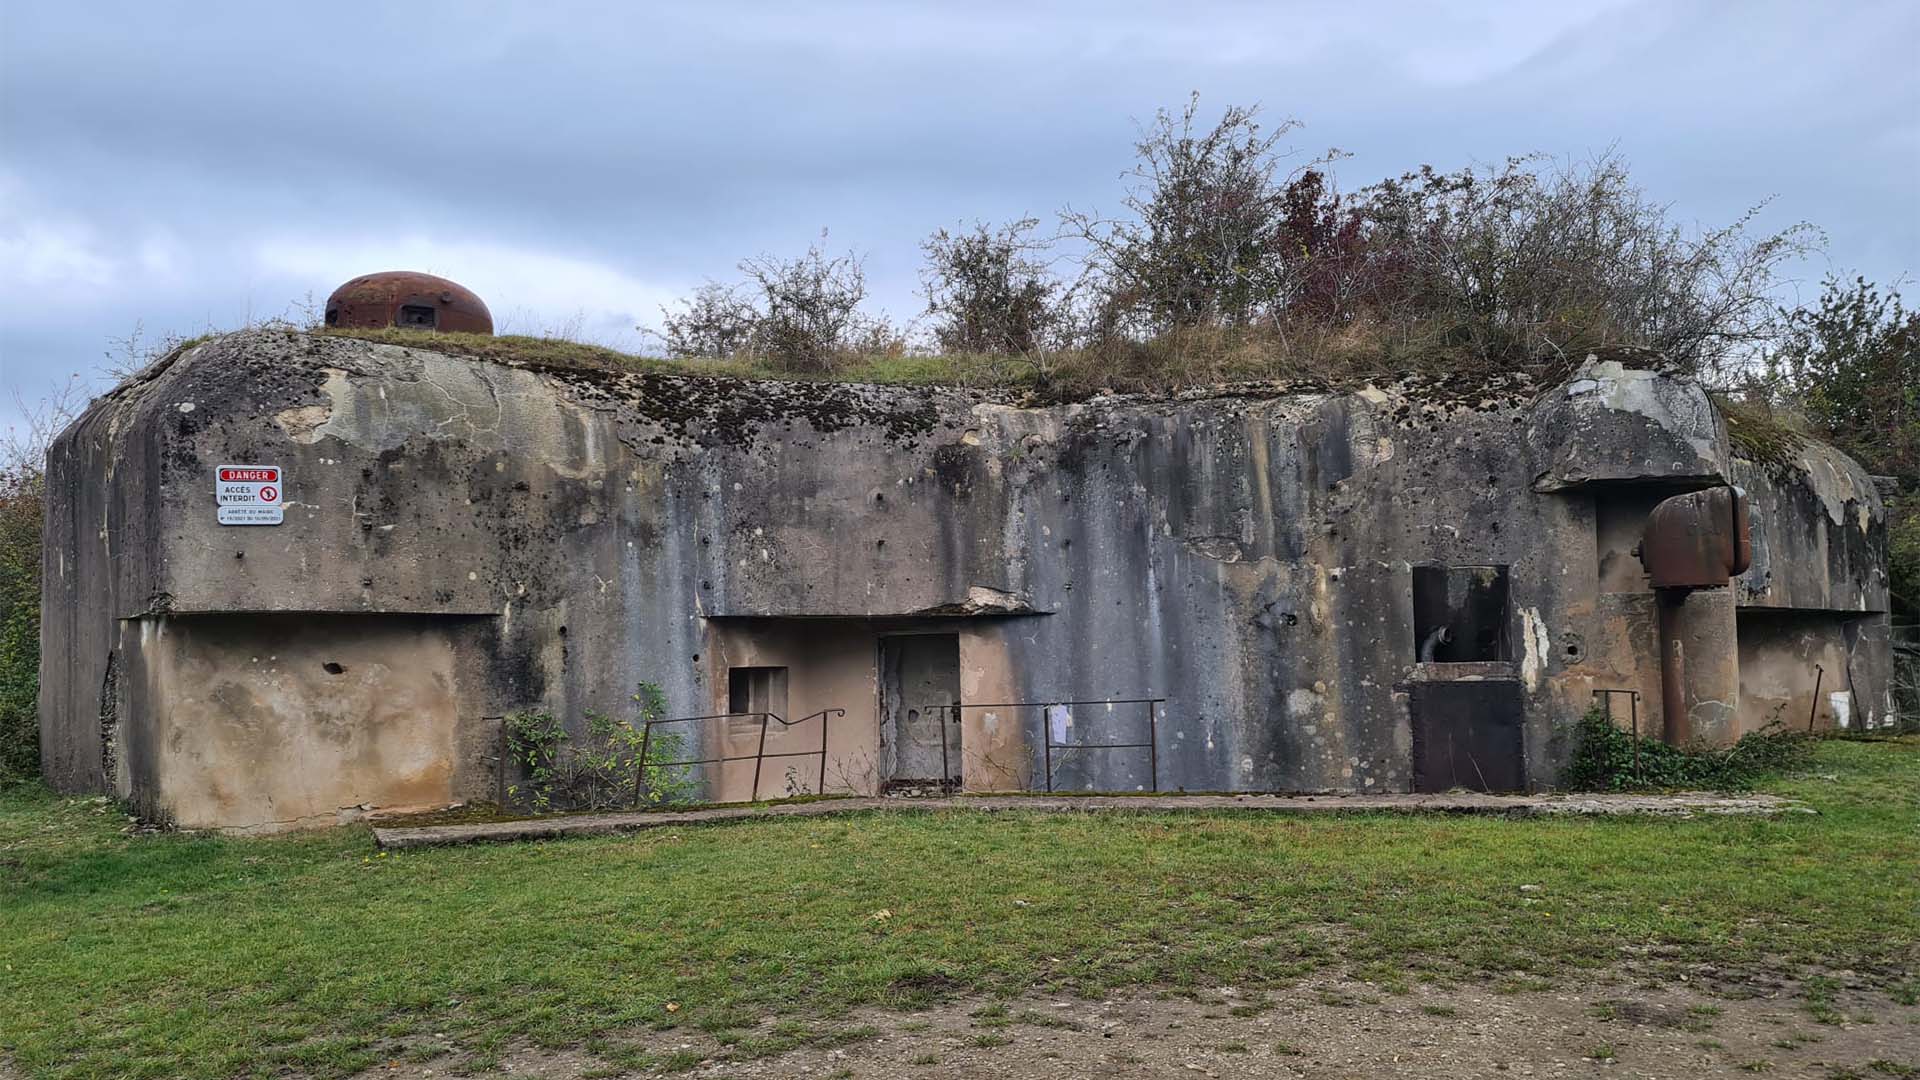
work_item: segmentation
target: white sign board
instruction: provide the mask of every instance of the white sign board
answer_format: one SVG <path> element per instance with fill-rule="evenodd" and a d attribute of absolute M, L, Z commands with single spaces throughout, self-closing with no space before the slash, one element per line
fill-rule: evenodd
<path fill-rule="evenodd" d="M 1070 744 L 1073 721 L 1071 708 L 1063 704 L 1047 706 L 1046 711 L 1051 740 L 1055 746 Z"/>
<path fill-rule="evenodd" d="M 216 471 L 216 490 L 219 523 L 225 525 L 277 525 L 283 522 L 284 474 L 280 467 L 257 465 L 221 465 Z"/>

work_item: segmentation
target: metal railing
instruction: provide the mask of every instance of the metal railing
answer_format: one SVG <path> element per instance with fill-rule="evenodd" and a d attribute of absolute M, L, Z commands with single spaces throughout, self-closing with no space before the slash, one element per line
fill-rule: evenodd
<path fill-rule="evenodd" d="M 1596 689 L 1592 691 L 1593 698 L 1600 700 L 1605 717 L 1610 724 L 1613 720 L 1613 698 L 1617 695 L 1628 695 L 1630 709 L 1633 752 L 1633 768 L 1636 781 L 1642 776 L 1640 750 L 1641 737 L 1638 713 L 1639 691 L 1627 689 Z"/>
<path fill-rule="evenodd" d="M 755 763 L 751 801 L 758 801 L 764 760 L 806 757 L 819 757 L 819 771 L 815 794 L 824 794 L 828 749 L 829 717 L 845 717 L 846 709 L 829 708 L 789 721 L 772 712 L 738 712 L 649 720 L 644 722 L 640 755 L 635 764 L 635 805 L 639 806 L 647 791 L 646 772 L 648 768 L 686 767 L 751 760 Z M 716 757 L 663 762 L 648 760 L 654 727 L 672 724 L 706 722 L 741 718 L 759 719 L 759 734 L 756 752 L 750 755 L 724 755 Z M 778 723 L 784 730 L 797 727 L 815 719 L 820 719 L 821 736 L 819 750 L 773 753 L 766 753 L 767 736 L 770 723 Z"/>
<path fill-rule="evenodd" d="M 1168 699 L 1158 697 L 1152 698 L 1049 701 L 1040 702 L 961 704 L 933 704 L 923 708 L 939 711 L 942 718 L 942 736 L 943 782 L 954 784 L 959 778 L 952 776 L 948 762 L 945 726 L 949 718 L 957 725 L 964 709 L 995 709 L 1008 710 L 1039 709 L 1043 736 L 1043 762 L 1045 791 L 1054 792 L 1054 751 L 1113 750 L 1146 750 L 1148 760 L 1151 791 L 1158 792 L 1157 771 L 1157 730 L 1158 708 Z M 1052 709 L 1059 707 L 1070 709 L 1083 706 L 1146 705 L 1147 737 L 1145 742 L 1078 743 L 1055 742 L 1052 724 Z"/>

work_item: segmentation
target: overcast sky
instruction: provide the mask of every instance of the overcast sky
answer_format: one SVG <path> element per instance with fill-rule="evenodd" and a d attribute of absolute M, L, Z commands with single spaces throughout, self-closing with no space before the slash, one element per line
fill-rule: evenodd
<path fill-rule="evenodd" d="M 474 287 L 506 333 L 575 327 L 588 338 L 633 349 L 661 304 L 755 253 L 798 254 L 826 228 L 831 246 L 864 252 L 878 307 L 899 319 L 915 315 L 918 241 L 941 224 L 1115 205 L 1136 122 L 1198 90 L 1207 115 L 1235 102 L 1303 120 L 1299 148 L 1349 150 L 1337 176 L 1346 189 L 1429 162 L 1448 168 L 1534 150 L 1579 159 L 1614 147 L 1681 221 L 1721 224 L 1770 196 L 1763 227 L 1810 220 L 1828 232 L 1827 254 L 1801 270 L 1813 284 L 1828 270 L 1893 281 L 1920 268 L 1920 7 L 1914 0 L 1765 3 L 1576 0 L 1432 3 L 1037 3 L 475 3 L 0 0 L 0 390 L 34 399 L 69 372 L 96 373 L 111 342 L 140 326 L 149 339 L 301 313 L 350 276 L 379 269 L 426 269 Z M 16 418 L 11 400 L 0 400 L 0 427 Z"/>

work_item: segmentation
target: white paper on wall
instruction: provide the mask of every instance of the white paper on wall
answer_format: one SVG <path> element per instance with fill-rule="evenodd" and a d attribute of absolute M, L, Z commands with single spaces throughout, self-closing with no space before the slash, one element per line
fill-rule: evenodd
<path fill-rule="evenodd" d="M 1056 745 L 1069 744 L 1072 724 L 1072 714 L 1069 706 L 1056 704 L 1046 708 L 1051 740 Z"/>

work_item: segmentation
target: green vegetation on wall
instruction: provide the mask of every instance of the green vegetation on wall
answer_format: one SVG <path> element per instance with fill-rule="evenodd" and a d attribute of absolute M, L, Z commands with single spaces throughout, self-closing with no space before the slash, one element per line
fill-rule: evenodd
<path fill-rule="evenodd" d="M 561 719 L 546 711 L 525 711 L 506 717 L 509 759 L 523 772 L 523 778 L 506 789 L 509 801 L 539 813 L 557 810 L 590 810 L 692 802 L 699 788 L 688 767 L 654 764 L 684 760 L 686 734 L 665 727 L 646 735 L 646 723 L 665 719 L 665 698 L 658 685 L 642 682 L 631 699 L 637 709 L 629 720 L 590 710 L 583 715 L 584 736 L 572 737 Z"/>
<path fill-rule="evenodd" d="M 1578 727 L 1574 753 L 1559 780 L 1563 788 L 1576 791 L 1701 790 L 1737 791 L 1751 789 L 1759 780 L 1802 764 L 1815 749 L 1814 736 L 1775 727 L 1744 735 L 1734 746 L 1722 749 L 1678 748 L 1654 739 L 1640 738 L 1616 726 L 1597 705 L 1582 718 Z"/>
<path fill-rule="evenodd" d="M 13 467 L 0 472 L 0 786 L 38 776 L 37 687 L 39 655 L 39 612 L 41 573 L 41 529 L 44 485 L 39 471 Z"/>

